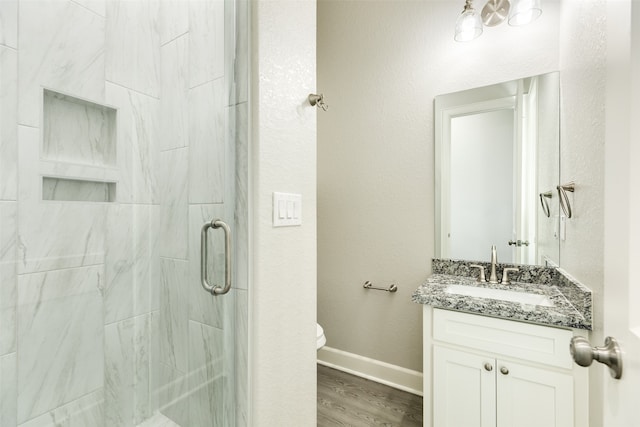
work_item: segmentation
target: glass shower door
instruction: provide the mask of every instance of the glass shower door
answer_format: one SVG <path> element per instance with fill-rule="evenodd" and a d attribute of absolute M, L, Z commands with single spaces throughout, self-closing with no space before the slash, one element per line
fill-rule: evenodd
<path fill-rule="evenodd" d="M 216 0 L 163 1 L 153 0 L 40 0 L 0 2 L 0 261 L 0 423 L 3 427 L 176 425 L 184 427 L 246 425 L 247 274 L 246 249 L 246 97 L 240 95 L 247 75 L 236 65 L 246 54 L 246 16 L 246 3 Z M 201 283 L 201 226 L 218 218 L 230 226 L 233 285 L 226 295 L 206 294 Z M 225 285 L 225 234 L 209 231 L 206 266 L 209 283 Z"/>

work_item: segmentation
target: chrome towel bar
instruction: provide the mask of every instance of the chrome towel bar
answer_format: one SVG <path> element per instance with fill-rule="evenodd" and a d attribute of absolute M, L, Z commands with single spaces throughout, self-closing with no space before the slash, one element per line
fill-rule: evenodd
<path fill-rule="evenodd" d="M 366 289 L 380 290 L 390 292 L 396 292 L 398 288 L 395 284 L 392 284 L 387 288 L 374 287 L 370 281 L 366 281 L 363 286 Z"/>
<path fill-rule="evenodd" d="M 228 293 L 231 287 L 231 283 L 232 279 L 231 274 L 232 270 L 231 261 L 231 232 L 229 226 L 224 222 L 218 219 L 204 224 L 201 230 L 201 283 L 204 289 L 213 295 L 222 295 Z M 208 256 L 208 231 L 210 227 L 215 229 L 222 228 L 225 235 L 225 274 L 224 287 L 212 285 L 208 282 L 207 262 Z"/>

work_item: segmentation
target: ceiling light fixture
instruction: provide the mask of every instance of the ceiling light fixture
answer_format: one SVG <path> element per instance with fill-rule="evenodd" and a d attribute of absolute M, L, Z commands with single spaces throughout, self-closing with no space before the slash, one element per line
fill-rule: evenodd
<path fill-rule="evenodd" d="M 454 40 L 461 42 L 472 41 L 481 35 L 483 31 L 483 26 L 492 27 L 498 25 L 507 20 L 509 25 L 514 26 L 522 26 L 530 23 L 537 19 L 542 13 L 541 0 L 488 0 L 480 15 L 472 6 L 472 0 L 465 0 L 465 5 L 461 14 L 456 21 L 455 33 Z"/>

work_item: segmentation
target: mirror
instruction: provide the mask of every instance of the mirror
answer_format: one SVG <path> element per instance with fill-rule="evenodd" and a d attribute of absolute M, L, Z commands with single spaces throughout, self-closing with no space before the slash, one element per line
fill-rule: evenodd
<path fill-rule="evenodd" d="M 523 264 L 560 265 L 559 254 L 560 220 L 557 187 L 559 183 L 559 73 L 555 72 L 435 97 L 435 130 L 436 256 L 442 258 L 473 260 L 488 260 L 491 245 L 496 245 L 500 262 Z"/>

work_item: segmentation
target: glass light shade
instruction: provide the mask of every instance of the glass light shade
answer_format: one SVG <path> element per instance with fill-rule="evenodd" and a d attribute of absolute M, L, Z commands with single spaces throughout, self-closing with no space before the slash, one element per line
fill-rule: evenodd
<path fill-rule="evenodd" d="M 468 8 L 459 16 L 456 22 L 454 41 L 464 42 L 473 40 L 481 35 L 483 31 L 483 26 L 480 14 L 473 9 Z"/>
<path fill-rule="evenodd" d="M 514 0 L 512 2 L 508 20 L 509 25 L 514 26 L 519 26 L 526 25 L 534 21 L 542 14 L 541 4 L 541 0 Z"/>

